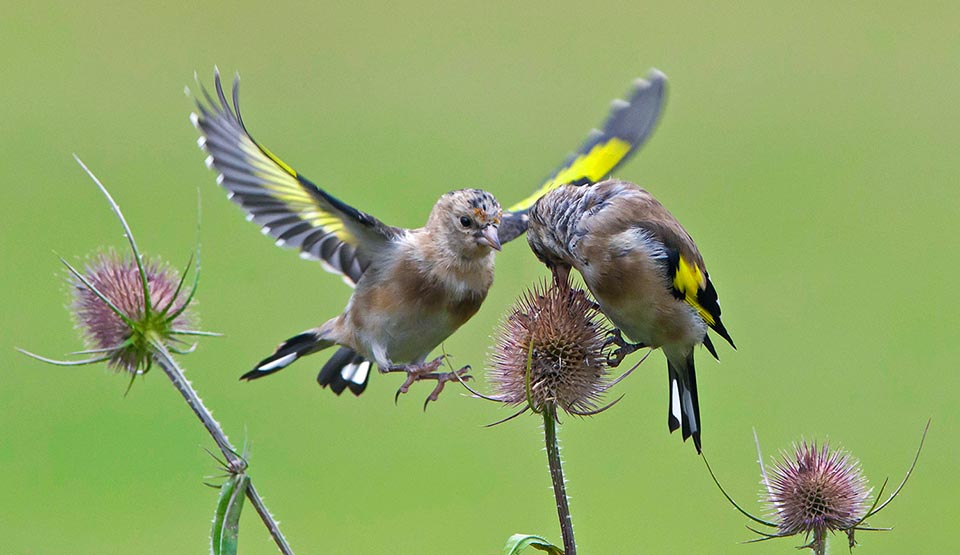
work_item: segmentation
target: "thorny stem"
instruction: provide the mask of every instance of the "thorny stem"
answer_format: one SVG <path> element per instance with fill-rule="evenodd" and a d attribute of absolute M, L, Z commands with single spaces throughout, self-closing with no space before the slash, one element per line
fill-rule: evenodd
<path fill-rule="evenodd" d="M 228 463 L 228 472 L 239 473 L 246 471 L 247 463 L 237 452 L 218 423 L 203 403 L 162 341 L 151 341 L 155 361 L 164 371 L 190 407 L 201 421 L 219 448 Z M 277 523 L 266 507 L 256 490 L 251 479 L 246 490 L 247 499 L 252 503 L 283 555 L 293 555 L 293 551 L 280 531 Z"/>
<path fill-rule="evenodd" d="M 814 530 L 814 539 L 811 545 L 815 555 L 826 555 L 826 531 L 822 528 L 819 527 Z"/>
<path fill-rule="evenodd" d="M 576 555 L 576 546 L 574 538 L 572 521 L 567 498 L 556 431 L 556 406 L 551 403 L 546 403 L 543 409 L 544 429 L 545 442 L 551 478 L 554 491 L 564 548 L 564 555 Z"/>
<path fill-rule="evenodd" d="M 153 341 L 154 358 L 164 371 L 190 407 L 201 421 L 227 461 L 230 471 L 239 473 L 245 470 L 246 462 L 237 454 L 237 450 L 233 447 L 217 421 L 213 418 L 212 414 L 205 406 L 190 384 L 166 347 L 161 341 Z"/>
<path fill-rule="evenodd" d="M 256 490 L 251 480 L 246 490 L 246 494 L 247 498 L 252 504 L 266 526 L 281 552 L 285 555 L 293 555 L 293 552 L 279 528 L 278 524 L 274 519 Z"/>

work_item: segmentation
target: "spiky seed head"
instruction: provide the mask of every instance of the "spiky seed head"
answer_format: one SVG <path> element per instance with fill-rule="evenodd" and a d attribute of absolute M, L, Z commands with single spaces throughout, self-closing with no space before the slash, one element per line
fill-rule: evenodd
<path fill-rule="evenodd" d="M 869 510 L 868 500 L 871 491 L 862 472 L 859 461 L 843 450 L 830 451 L 827 443 L 819 447 L 814 443 L 804 441 L 794 447 L 793 453 L 784 452 L 770 473 L 765 500 L 773 511 L 773 521 L 778 525 L 779 535 L 785 536 L 801 533 L 814 535 L 814 541 L 824 538 L 826 532 L 845 531 L 856 525 Z"/>
<path fill-rule="evenodd" d="M 533 409 L 539 412 L 549 403 L 575 415 L 596 410 L 599 400 L 609 383 L 604 343 L 609 330 L 602 322 L 595 305 L 582 290 L 562 285 L 540 283 L 524 293 L 501 323 L 497 332 L 488 376 L 495 390 L 494 398 L 507 404 L 518 405 L 529 402 Z"/>
<path fill-rule="evenodd" d="M 73 296 L 71 307 L 77 327 L 82 333 L 89 348 L 111 353 L 107 365 L 117 370 L 137 374 L 149 370 L 151 358 L 150 340 L 158 340 L 166 344 L 177 342 L 172 332 L 179 329 L 187 329 L 196 317 L 183 306 L 188 300 L 188 295 L 179 287 L 180 283 L 176 270 L 157 260 L 143 260 L 143 267 L 149 298 L 149 307 L 145 299 L 141 275 L 135 259 L 130 255 L 122 257 L 111 250 L 96 255 L 86 265 L 83 278 L 106 298 L 114 307 L 110 306 L 79 278 L 71 275 L 70 284 Z"/>

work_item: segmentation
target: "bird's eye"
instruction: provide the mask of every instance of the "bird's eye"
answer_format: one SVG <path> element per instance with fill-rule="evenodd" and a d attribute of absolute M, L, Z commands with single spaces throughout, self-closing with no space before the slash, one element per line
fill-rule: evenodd
<path fill-rule="evenodd" d="M 461 216 L 459 219 L 460 224 L 464 227 L 470 227 L 471 223 L 471 219 L 469 217 L 465 216 Z"/>

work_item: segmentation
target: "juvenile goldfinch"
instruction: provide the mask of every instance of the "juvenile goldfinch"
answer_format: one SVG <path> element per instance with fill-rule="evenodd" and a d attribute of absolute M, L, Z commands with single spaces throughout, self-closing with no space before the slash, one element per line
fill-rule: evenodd
<path fill-rule="evenodd" d="M 301 357 L 337 345 L 341 346 L 318 373 L 317 382 L 339 394 L 348 388 L 357 396 L 365 390 L 372 360 L 382 372 L 405 371 L 407 378 L 396 394 L 404 393 L 414 381 L 429 379 L 438 381 L 427 401 L 435 400 L 447 380 L 466 377 L 467 366 L 455 372 L 438 372 L 443 356 L 426 362 L 428 354 L 478 311 L 494 279 L 494 251 L 526 230 L 528 208 L 540 196 L 566 182 L 592 182 L 605 176 L 642 144 L 655 125 L 661 110 L 665 78 L 655 70 L 648 81 L 638 80 L 629 101 L 615 101 L 602 131 L 592 131 L 577 153 L 571 155 L 534 195 L 504 212 L 492 194 L 476 189 L 464 189 L 441 195 L 423 228 L 405 229 L 389 226 L 323 191 L 255 141 L 247 131 L 239 114 L 238 77 L 234 84 L 232 106 L 224 94 L 219 72 L 215 73 L 216 99 L 205 93 L 191 119 L 202 135 L 198 144 L 209 153 L 207 164 L 218 172 L 217 181 L 246 212 L 247 217 L 275 239 L 277 245 L 299 249 L 301 257 L 318 261 L 329 271 L 340 274 L 355 290 L 343 312 L 320 326 L 291 337 L 240 379 L 251 380 L 274 373 Z"/>
<path fill-rule="evenodd" d="M 698 453 L 701 449 L 701 429 L 694 363 L 694 346 L 703 343 L 715 358 L 717 353 L 707 333 L 708 326 L 733 346 L 733 341 L 721 321 L 717 294 L 695 243 L 676 219 L 648 192 L 634 184 L 617 180 L 609 180 L 590 186 L 563 186 L 540 198 L 529 211 L 528 241 L 536 256 L 552 270 L 557 280 L 564 284 L 571 267 L 578 271 L 606 317 L 637 345 L 626 344 L 618 334 L 613 340 L 621 347 L 614 362 L 618 364 L 624 354 L 641 347 L 661 348 L 667 357 L 670 394 L 668 424 L 670 432 L 682 427 L 683 440 L 691 436 Z"/>

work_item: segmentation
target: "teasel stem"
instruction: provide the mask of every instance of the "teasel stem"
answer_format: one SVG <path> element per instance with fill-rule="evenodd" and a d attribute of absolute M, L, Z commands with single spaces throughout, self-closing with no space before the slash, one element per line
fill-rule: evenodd
<path fill-rule="evenodd" d="M 278 524 L 269 511 L 256 490 L 252 481 L 248 485 L 246 492 L 246 496 L 260 516 L 262 521 L 268 529 L 278 548 L 285 555 L 294 555 L 293 552 L 279 528 Z"/>
<path fill-rule="evenodd" d="M 202 423 L 217 445 L 227 462 L 227 470 L 232 474 L 239 474 L 245 472 L 247 463 L 230 442 L 220 425 L 205 406 L 164 344 L 157 339 L 151 342 L 154 351 L 153 359 L 162 368 L 173 384 Z M 283 555 L 295 555 L 281 532 L 277 523 L 258 494 L 251 479 L 246 489 L 246 496 L 256 510 Z"/>
<path fill-rule="evenodd" d="M 211 412 L 205 406 L 166 347 L 162 342 L 156 340 L 151 342 L 154 352 L 154 359 L 164 371 L 175 387 L 202 423 L 215 442 L 228 463 L 229 470 L 234 473 L 240 473 L 246 469 L 247 464 L 232 445 L 219 424 L 213 417 Z"/>
<path fill-rule="evenodd" d="M 572 519 L 569 508 L 568 499 L 566 493 L 560 453 L 556 430 L 557 419 L 556 410 L 556 405 L 552 403 L 546 403 L 543 408 L 544 432 L 546 448 L 550 472 L 556 503 L 564 548 L 564 555 L 576 555 L 576 546 L 574 538 Z"/>

